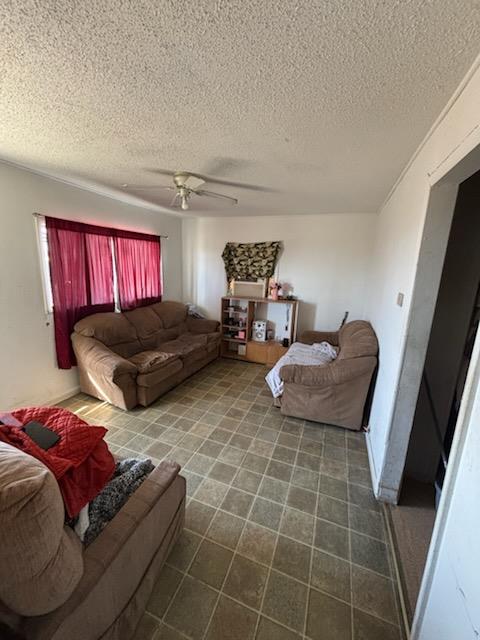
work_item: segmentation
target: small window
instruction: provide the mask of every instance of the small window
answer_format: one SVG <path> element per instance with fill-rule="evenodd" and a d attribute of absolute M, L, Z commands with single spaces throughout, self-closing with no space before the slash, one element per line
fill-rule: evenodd
<path fill-rule="evenodd" d="M 45 217 L 37 215 L 34 217 L 37 229 L 37 239 L 40 261 L 43 290 L 44 305 L 46 314 L 53 314 L 53 298 L 51 282 L 49 256 L 47 232 Z"/>
<path fill-rule="evenodd" d="M 117 268 L 116 264 L 114 246 L 114 241 L 113 236 L 110 240 L 111 244 L 111 248 L 113 268 L 113 281 L 114 307 L 114 311 L 120 313 L 121 311 L 120 304 L 120 300 L 118 286 Z"/>

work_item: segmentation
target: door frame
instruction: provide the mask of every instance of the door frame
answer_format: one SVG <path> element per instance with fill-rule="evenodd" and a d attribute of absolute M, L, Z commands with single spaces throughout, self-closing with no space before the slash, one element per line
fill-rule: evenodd
<path fill-rule="evenodd" d="M 459 185 L 480 169 L 480 130 L 467 151 L 462 144 L 429 177 L 430 187 L 424 227 L 420 247 L 415 281 L 407 327 L 401 367 L 384 461 L 378 477 L 377 496 L 380 500 L 396 504 L 400 492 L 407 452 L 428 344 Z M 423 575 L 410 635 L 411 640 L 422 640 L 422 625 L 454 491 L 457 474 L 461 464 L 465 441 L 471 425 L 470 418 L 476 395 L 480 385 L 480 330 L 477 334 L 465 384 L 444 483 Z"/>
<path fill-rule="evenodd" d="M 397 504 L 400 492 L 407 453 L 430 334 L 458 190 L 459 184 L 480 170 L 480 132 L 477 145 L 443 170 L 430 174 L 430 188 L 424 226 L 421 240 L 411 304 L 408 318 L 401 365 L 384 459 L 383 464 L 377 476 L 376 496 L 380 500 L 388 503 Z"/>

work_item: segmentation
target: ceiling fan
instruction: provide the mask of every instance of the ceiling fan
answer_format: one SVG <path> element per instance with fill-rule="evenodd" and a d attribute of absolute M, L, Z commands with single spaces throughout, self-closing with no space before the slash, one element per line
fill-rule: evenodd
<path fill-rule="evenodd" d="M 159 171 L 163 175 L 172 175 L 174 186 L 137 186 L 123 183 L 122 187 L 138 191 L 157 189 L 176 191 L 171 203 L 171 207 L 180 208 L 185 211 L 189 209 L 189 200 L 194 196 L 204 196 L 212 198 L 222 199 L 228 201 L 233 205 L 238 203 L 238 199 L 218 193 L 200 188 L 207 181 L 203 176 L 186 171 L 177 171 L 170 173 Z"/>

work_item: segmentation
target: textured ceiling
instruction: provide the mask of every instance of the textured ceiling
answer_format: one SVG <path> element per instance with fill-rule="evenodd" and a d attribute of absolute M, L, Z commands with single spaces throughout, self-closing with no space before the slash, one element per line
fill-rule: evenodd
<path fill-rule="evenodd" d="M 469 0 L 315 0 L 280 2 L 276 0 L 105 0 L 101 2 L 57 0 L 0 0 L 0 157 L 67 178 L 117 189 L 124 183 L 169 185 L 168 178 L 148 171 L 155 168 L 186 169 L 226 179 L 269 187 L 270 193 L 210 184 L 206 188 L 240 198 L 234 208 L 218 200 L 193 200 L 190 215 L 297 214 L 376 211 L 402 169 L 478 53 L 479 1 Z M 167 191 L 149 191 L 142 197 L 157 204 L 168 206 L 172 195 Z"/>

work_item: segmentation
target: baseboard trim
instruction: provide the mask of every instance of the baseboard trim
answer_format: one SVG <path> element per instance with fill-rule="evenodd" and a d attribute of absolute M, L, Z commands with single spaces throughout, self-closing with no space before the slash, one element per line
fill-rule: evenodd
<path fill-rule="evenodd" d="M 390 544 L 393 566 L 397 582 L 399 606 L 400 611 L 399 612 L 403 628 L 404 634 L 407 640 L 410 640 L 411 634 L 406 596 L 405 585 L 401 568 L 397 545 L 392 522 L 390 507 L 389 505 L 384 504 L 383 509 L 384 519 L 386 527 L 388 539 Z"/>
<path fill-rule="evenodd" d="M 81 386 L 77 385 L 68 391 L 60 395 L 45 401 L 40 404 L 44 404 L 48 406 L 51 406 L 63 401 L 79 393 L 80 393 L 80 387 Z"/>
<path fill-rule="evenodd" d="M 396 505 L 398 501 L 398 490 L 389 488 L 381 485 L 378 486 L 377 499 L 381 501 L 392 505 Z"/>
<path fill-rule="evenodd" d="M 76 385 L 58 396 L 48 397 L 39 397 L 22 399 L 14 404 L 8 405 L 4 410 L 11 411 L 22 407 L 41 406 L 52 406 L 65 400 L 81 392 L 80 386 Z"/>
<path fill-rule="evenodd" d="M 395 505 L 397 504 L 398 496 L 398 491 L 382 485 L 381 483 L 381 479 L 378 475 L 376 468 L 370 437 L 370 432 L 366 432 L 366 441 L 369 464 L 373 489 L 376 499 L 383 502 Z"/>
<path fill-rule="evenodd" d="M 365 434 L 369 466 L 372 483 L 372 486 L 376 497 L 378 498 L 377 494 L 378 484 L 378 479 L 375 464 L 372 448 L 370 437 L 370 433 L 368 430 Z"/>

